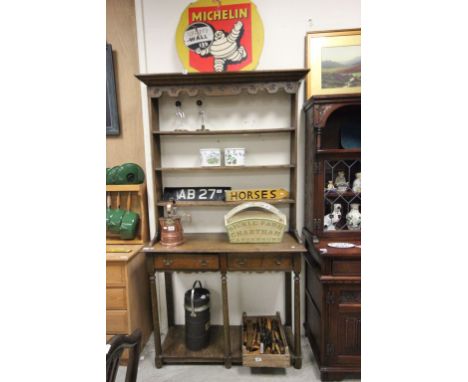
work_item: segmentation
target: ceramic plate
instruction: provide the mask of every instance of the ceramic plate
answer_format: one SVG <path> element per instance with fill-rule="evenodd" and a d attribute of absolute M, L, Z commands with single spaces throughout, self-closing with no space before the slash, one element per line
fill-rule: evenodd
<path fill-rule="evenodd" d="M 351 248 L 355 247 L 355 245 L 351 243 L 341 242 L 334 242 L 332 243 L 328 243 L 329 248 L 330 247 L 343 249 L 344 248 Z"/>

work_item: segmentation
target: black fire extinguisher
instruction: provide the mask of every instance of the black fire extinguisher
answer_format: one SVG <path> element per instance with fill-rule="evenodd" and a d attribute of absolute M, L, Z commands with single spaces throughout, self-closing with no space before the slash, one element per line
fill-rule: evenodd
<path fill-rule="evenodd" d="M 191 350 L 199 350 L 208 345 L 209 341 L 210 317 L 210 298 L 209 289 L 203 288 L 200 281 L 196 280 L 193 285 L 192 289 L 188 290 L 185 294 L 184 298 L 185 306 L 185 337 L 186 347 Z M 197 283 L 200 285 L 196 288 Z"/>

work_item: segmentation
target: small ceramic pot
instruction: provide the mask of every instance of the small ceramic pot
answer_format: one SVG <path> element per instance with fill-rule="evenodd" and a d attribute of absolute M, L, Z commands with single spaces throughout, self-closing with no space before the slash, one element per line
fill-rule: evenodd
<path fill-rule="evenodd" d="M 122 221 L 122 219 L 126 211 L 121 209 L 113 209 L 110 211 L 109 218 L 109 222 L 107 226 L 110 232 L 118 234 L 119 232 L 120 234 L 120 229 Z"/>
<path fill-rule="evenodd" d="M 106 169 L 106 184 L 113 185 L 111 184 L 116 184 L 116 175 L 117 171 L 119 168 L 119 166 L 115 166 L 111 168 L 107 171 Z"/>
<path fill-rule="evenodd" d="M 115 173 L 115 180 L 116 184 L 139 184 L 143 183 L 145 178 L 143 169 L 138 165 L 134 163 L 124 163 L 118 167 Z"/>
<path fill-rule="evenodd" d="M 225 148 L 224 151 L 224 160 L 225 166 L 241 166 L 245 165 L 245 148 Z"/>
<path fill-rule="evenodd" d="M 207 148 L 205 149 L 200 149 L 200 152 L 201 166 L 205 167 L 212 166 L 221 166 L 221 152 L 219 148 Z"/>
<path fill-rule="evenodd" d="M 351 205 L 350 203 L 351 210 L 347 213 L 346 218 L 347 225 L 348 229 L 353 231 L 357 231 L 361 229 L 361 214 L 359 211 L 360 204 L 356 203 L 352 203 Z"/>
<path fill-rule="evenodd" d="M 121 239 L 126 240 L 130 240 L 135 238 L 136 234 L 137 227 L 139 222 L 139 216 L 137 213 L 130 211 L 126 211 L 122 218 L 119 234 Z"/>
<path fill-rule="evenodd" d="M 106 227 L 108 227 L 110 222 L 110 217 L 113 210 L 111 208 L 107 208 L 106 211 Z"/>

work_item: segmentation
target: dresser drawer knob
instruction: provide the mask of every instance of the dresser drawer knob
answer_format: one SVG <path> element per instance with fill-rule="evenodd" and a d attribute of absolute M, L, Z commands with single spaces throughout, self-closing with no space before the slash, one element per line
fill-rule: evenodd
<path fill-rule="evenodd" d="M 239 266 L 244 266 L 246 264 L 245 259 L 239 259 L 238 258 L 237 263 Z"/>
<path fill-rule="evenodd" d="M 202 259 L 201 261 L 200 259 L 200 264 L 201 266 L 206 267 L 208 265 L 208 261 L 206 259 Z"/>
<path fill-rule="evenodd" d="M 165 258 L 163 261 L 163 263 L 165 266 L 169 266 L 172 265 L 173 261 L 169 259 Z"/>
<path fill-rule="evenodd" d="M 282 260 L 280 259 L 276 259 L 275 262 L 276 265 L 279 266 L 282 264 Z"/>

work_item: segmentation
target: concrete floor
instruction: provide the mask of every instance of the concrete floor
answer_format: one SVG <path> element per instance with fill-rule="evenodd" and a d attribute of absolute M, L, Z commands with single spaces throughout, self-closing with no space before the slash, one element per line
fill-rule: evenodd
<path fill-rule="evenodd" d="M 273 369 L 265 368 L 253 369 L 248 367 L 232 366 L 229 370 L 220 365 L 165 365 L 160 369 L 154 368 L 154 355 L 155 355 L 153 338 L 151 336 L 141 355 L 139 366 L 137 382 L 229 382 L 249 382 L 278 381 L 285 377 L 291 382 L 320 382 L 319 374 L 316 362 L 310 347 L 305 337 L 302 338 L 302 347 L 303 361 L 302 368 L 298 370 L 292 367 L 285 369 Z M 121 366 L 118 373 L 116 382 L 125 382 L 125 376 L 126 368 Z M 354 382 L 360 380 L 349 380 L 346 382 Z"/>

